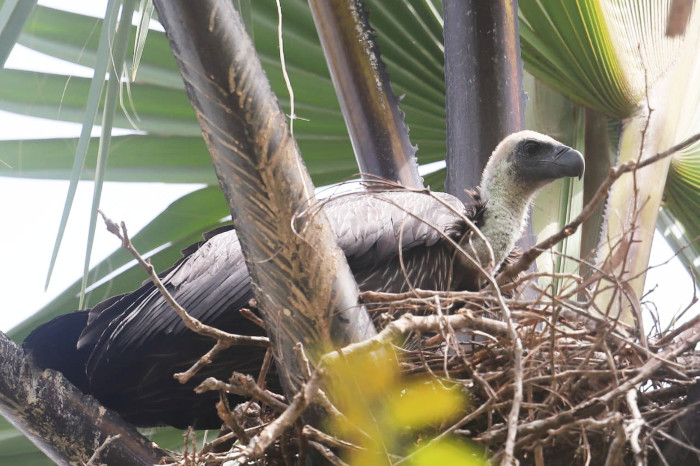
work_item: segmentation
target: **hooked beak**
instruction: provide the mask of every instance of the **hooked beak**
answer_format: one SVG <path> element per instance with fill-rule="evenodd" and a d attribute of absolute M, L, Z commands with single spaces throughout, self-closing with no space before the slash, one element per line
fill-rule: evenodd
<path fill-rule="evenodd" d="M 555 169 L 558 173 L 559 177 L 572 177 L 576 176 L 580 180 L 584 174 L 585 166 L 584 158 L 580 152 L 567 146 L 563 146 L 556 154 L 553 160 L 548 162 L 556 167 Z"/>

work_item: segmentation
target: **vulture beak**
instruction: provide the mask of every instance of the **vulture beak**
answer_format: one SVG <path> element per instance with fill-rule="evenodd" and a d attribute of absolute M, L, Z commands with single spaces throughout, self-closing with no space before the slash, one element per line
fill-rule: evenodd
<path fill-rule="evenodd" d="M 580 180 L 584 174 L 585 166 L 584 158 L 580 152 L 567 146 L 562 145 L 554 155 L 552 159 L 545 162 L 553 165 L 554 171 L 558 176 L 556 177 L 571 177 L 576 176 Z"/>
<path fill-rule="evenodd" d="M 532 157 L 522 156 L 519 165 L 519 169 L 521 179 L 528 180 L 538 183 L 544 182 L 545 184 L 560 178 L 569 177 L 576 177 L 581 178 L 584 172 L 585 163 L 582 154 L 576 150 L 562 144 L 557 144 L 547 147 Z M 542 186 L 538 184 L 538 188 Z"/>

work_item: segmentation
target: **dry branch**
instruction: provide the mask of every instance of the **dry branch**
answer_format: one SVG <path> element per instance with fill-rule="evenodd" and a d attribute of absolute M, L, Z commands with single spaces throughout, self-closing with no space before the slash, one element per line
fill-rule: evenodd
<path fill-rule="evenodd" d="M 278 412 L 282 412 L 288 408 L 288 405 L 284 402 L 282 397 L 271 392 L 260 388 L 254 379 L 250 375 L 238 373 L 234 373 L 231 378 L 229 383 L 225 383 L 212 377 L 205 379 L 200 385 L 195 388 L 195 392 L 200 393 L 213 390 L 220 391 L 241 396 L 245 396 L 259 400 Z"/>
<path fill-rule="evenodd" d="M 99 210 L 108 230 L 122 241 L 122 247 L 128 251 L 145 271 L 152 282 L 166 301 L 182 320 L 187 328 L 199 334 L 216 340 L 214 346 L 185 372 L 173 375 L 181 383 L 186 383 L 203 367 L 210 364 L 215 356 L 222 351 L 232 346 L 239 345 L 270 346 L 268 337 L 232 334 L 204 324 L 189 314 L 173 297 L 163 283 L 149 260 L 143 258 L 133 245 L 124 222 L 119 225 Z"/>
<path fill-rule="evenodd" d="M 303 385 L 301 389 L 295 396 L 291 404 L 271 423 L 266 427 L 257 435 L 251 439 L 247 446 L 238 453 L 234 453 L 229 459 L 234 459 L 242 463 L 262 456 L 270 445 L 281 436 L 283 431 L 291 427 L 299 418 L 314 398 L 319 388 L 322 377 L 322 371 L 317 370 L 309 381 Z"/>

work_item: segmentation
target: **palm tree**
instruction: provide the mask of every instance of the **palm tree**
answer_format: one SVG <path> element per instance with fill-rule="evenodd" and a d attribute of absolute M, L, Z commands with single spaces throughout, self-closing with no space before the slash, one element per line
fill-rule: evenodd
<path fill-rule="evenodd" d="M 545 132 L 586 151 L 589 166 L 606 168 L 616 160 L 624 161 L 654 153 L 698 131 L 699 96 L 681 83 L 699 72 L 697 51 L 683 45 L 697 43 L 698 13 L 687 19 L 684 33 L 669 39 L 664 33 L 672 1 L 617 1 L 539 2 L 520 0 L 520 37 L 526 69 L 525 86 L 531 102 L 526 111 L 526 126 Z M 129 32 L 135 58 L 124 68 L 136 79 L 122 90 L 121 99 L 100 98 L 103 80 L 73 79 L 42 73 L 5 70 L 0 75 L 3 108 L 33 115 L 82 122 L 87 129 L 101 115 L 107 136 L 111 127 L 136 127 L 145 133 L 103 139 L 102 148 L 111 147 L 109 154 L 86 136 L 77 140 L 10 141 L 0 143 L 0 152 L 9 168 L 0 164 L 1 175 L 77 180 L 81 165 L 99 181 L 147 179 L 166 182 L 199 182 L 209 186 L 182 197 L 133 238 L 140 251 L 157 251 L 151 259 L 157 268 L 164 268 L 177 258 L 180 251 L 228 214 L 197 124 L 163 33 L 142 28 Z M 339 181 L 358 171 L 306 1 L 282 1 L 286 62 L 294 93 L 294 112 L 280 65 L 277 32 L 277 13 L 274 2 L 238 2 L 270 80 L 287 113 L 299 115 L 294 132 L 315 185 Z M 405 0 L 398 2 L 366 1 L 395 93 L 405 96 L 401 104 L 421 164 L 443 159 L 446 152 L 441 2 L 436 0 Z M 579 265 L 565 256 L 589 258 L 591 250 L 601 250 L 598 238 L 629 238 L 631 225 L 637 223 L 635 249 L 625 264 L 607 264 L 612 271 L 623 265 L 622 277 L 639 277 L 630 288 L 639 298 L 658 210 L 663 209 L 658 224 L 662 231 L 683 228 L 686 240 L 700 235 L 697 216 L 700 145 L 694 145 L 667 162 L 650 168 L 648 176 L 656 182 L 637 181 L 636 191 L 628 186 L 612 190 L 608 212 L 618 212 L 622 221 L 608 221 L 601 236 L 599 223 L 589 222 L 580 236 L 571 236 L 553 257 L 540 261 L 539 268 L 571 271 Z M 22 31 L 4 29 L 0 49 L 9 50 L 15 41 L 57 57 L 95 68 L 97 77 L 115 71 L 107 59 L 110 39 L 98 37 L 93 30 L 114 31 L 118 11 L 109 7 L 103 21 L 18 1 L 28 19 Z M 589 170 L 583 182 L 567 182 L 552 187 L 532 214 L 536 230 L 545 235 L 574 216 L 598 185 L 604 172 Z M 77 307 L 81 284 L 77 282 L 51 303 L 10 333 L 19 340 L 38 323 Z M 130 260 L 121 249 L 86 273 L 86 283 L 95 283 Z M 133 266 L 110 281 L 110 295 L 132 289 L 143 280 L 141 272 Z M 682 258 L 697 271 L 698 242 L 683 250 Z M 86 292 L 84 306 L 105 298 L 105 284 Z M 440 173 L 425 180 L 434 189 L 443 185 Z M 630 191 L 637 192 L 638 204 L 627 207 Z M 149 18 L 148 7 L 142 4 L 142 18 Z M 645 210 L 640 216 L 632 215 L 641 204 Z M 609 298 L 627 312 L 622 300 Z M 117 101 L 126 109 L 114 112 Z M 657 182 L 668 177 L 667 186 Z"/>

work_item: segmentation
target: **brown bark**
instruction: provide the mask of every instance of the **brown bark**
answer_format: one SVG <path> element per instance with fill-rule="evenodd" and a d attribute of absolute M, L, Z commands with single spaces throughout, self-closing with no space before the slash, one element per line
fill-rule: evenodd
<path fill-rule="evenodd" d="M 27 361 L 22 349 L 0 332 L 0 413 L 35 444 L 43 452 L 56 463 L 62 465 L 87 463 L 95 451 L 110 437 L 118 435 L 117 439 L 101 450 L 97 462 L 112 465 L 149 465 L 158 463 L 161 458 L 169 456 L 137 431 L 134 427 L 124 421 L 115 413 L 105 408 L 95 399 L 83 394 L 56 371 L 48 370 L 41 371 Z"/>
<path fill-rule="evenodd" d="M 333 234 L 323 213 L 311 208 L 314 202 L 313 187 L 283 113 L 262 69 L 259 59 L 238 15 L 229 0 L 212 0 L 193 2 L 186 0 L 156 0 L 154 4 L 163 23 L 209 149 L 220 184 L 227 198 L 252 278 L 258 304 L 270 335 L 279 375 L 286 394 L 290 400 L 303 381 L 300 363 L 293 350 L 295 343 L 302 342 L 313 362 L 326 351 L 373 335 L 375 330 L 365 309 L 358 305 L 356 285 L 343 254 L 335 244 Z"/>
<path fill-rule="evenodd" d="M 371 181 L 378 177 L 399 183 L 409 188 L 423 189 L 415 155 L 416 148 L 411 144 L 406 126 L 395 95 L 368 20 L 368 16 L 361 0 L 309 0 L 310 6 L 353 147 L 361 172 Z"/>

